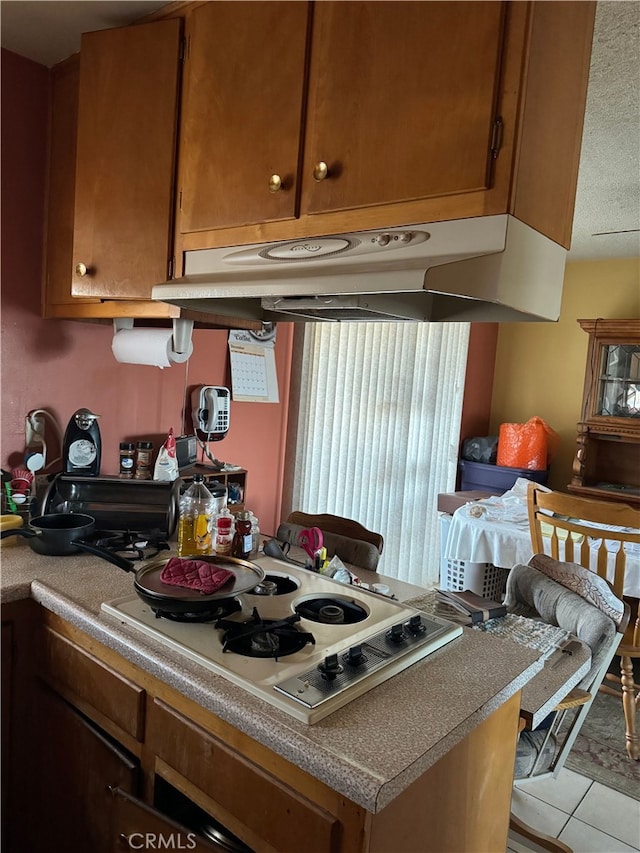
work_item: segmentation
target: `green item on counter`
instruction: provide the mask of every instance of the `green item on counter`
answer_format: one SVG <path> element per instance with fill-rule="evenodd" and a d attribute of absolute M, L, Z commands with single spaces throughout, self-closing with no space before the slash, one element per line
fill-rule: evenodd
<path fill-rule="evenodd" d="M 9 482 L 5 482 L 4 485 L 7 497 L 7 503 L 9 508 L 13 513 L 17 513 L 17 506 L 13 499 L 11 495 L 11 487 Z"/>

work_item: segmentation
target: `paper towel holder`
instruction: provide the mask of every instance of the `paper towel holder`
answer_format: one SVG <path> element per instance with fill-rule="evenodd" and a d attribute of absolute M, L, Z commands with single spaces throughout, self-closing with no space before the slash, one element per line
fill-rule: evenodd
<path fill-rule="evenodd" d="M 173 352 L 179 354 L 189 354 L 191 346 L 191 340 L 194 323 L 192 319 L 176 318 L 172 320 L 173 325 L 172 346 Z M 129 330 L 134 328 L 134 318 L 113 318 L 114 334 L 122 330 Z"/>

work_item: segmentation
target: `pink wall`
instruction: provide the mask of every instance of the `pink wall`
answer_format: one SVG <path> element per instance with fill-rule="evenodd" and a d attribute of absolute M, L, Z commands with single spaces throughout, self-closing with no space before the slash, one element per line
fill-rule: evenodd
<path fill-rule="evenodd" d="M 31 409 L 44 408 L 54 415 L 63 430 L 72 414 L 82 406 L 102 415 L 99 421 L 103 446 L 102 474 L 115 474 L 118 470 L 118 445 L 121 440 L 147 438 L 159 446 L 171 426 L 178 435 L 182 430 L 185 390 L 200 384 L 229 385 L 227 332 L 214 330 L 194 330 L 194 353 L 187 364 L 164 369 L 117 363 L 111 351 L 112 326 L 97 323 L 40 319 L 40 301 L 45 173 L 48 69 L 4 50 L 2 54 L 2 350 L 2 396 L 0 461 L 5 469 L 22 464 L 24 449 L 24 417 Z M 247 468 L 247 505 L 256 513 L 265 532 L 274 532 L 279 521 L 292 339 L 291 324 L 277 326 L 276 361 L 280 400 L 278 404 L 231 403 L 230 433 L 224 440 L 210 444 L 212 455 Z"/>

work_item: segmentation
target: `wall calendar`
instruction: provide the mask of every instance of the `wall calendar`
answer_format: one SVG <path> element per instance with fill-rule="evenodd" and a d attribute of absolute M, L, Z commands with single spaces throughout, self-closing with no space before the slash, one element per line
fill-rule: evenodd
<path fill-rule="evenodd" d="M 229 344 L 231 371 L 232 397 L 234 401 L 255 402 L 279 402 L 277 379 L 275 363 L 275 329 L 267 337 L 247 330 L 229 330 Z"/>

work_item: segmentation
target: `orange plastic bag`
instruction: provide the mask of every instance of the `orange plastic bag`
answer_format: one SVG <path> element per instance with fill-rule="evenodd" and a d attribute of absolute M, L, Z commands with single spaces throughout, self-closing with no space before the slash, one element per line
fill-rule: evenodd
<path fill-rule="evenodd" d="M 500 466 L 518 468 L 530 470 L 546 470 L 559 445 L 559 435 L 547 425 L 545 421 L 538 417 L 534 417 L 525 423 L 504 423 L 500 425 L 496 464 Z"/>

